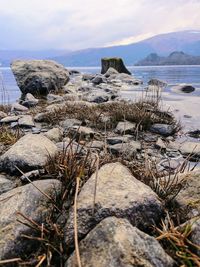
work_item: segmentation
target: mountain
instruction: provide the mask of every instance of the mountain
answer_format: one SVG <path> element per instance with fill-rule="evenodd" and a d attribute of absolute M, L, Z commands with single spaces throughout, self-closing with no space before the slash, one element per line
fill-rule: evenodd
<path fill-rule="evenodd" d="M 145 59 L 141 60 L 134 65 L 141 66 L 146 66 L 165 65 L 200 65 L 200 56 L 193 56 L 186 54 L 183 52 L 181 52 L 175 51 L 168 56 L 166 57 L 159 56 L 155 53 L 148 55 Z"/>
<path fill-rule="evenodd" d="M 174 51 L 178 50 L 196 56 L 200 55 L 200 31 L 185 31 L 162 34 L 155 36 L 139 42 L 127 45 L 116 46 L 100 48 L 87 49 L 78 51 L 57 57 L 53 58 L 55 60 L 61 63 L 66 66 L 99 66 L 102 57 L 122 57 L 127 65 L 134 65 L 138 61 L 145 57 L 151 53 L 156 53 L 165 56 Z"/>
<path fill-rule="evenodd" d="M 27 50 L 0 50 L 0 65 L 5 66 L 9 66 L 12 61 L 16 59 L 47 59 L 63 55 L 67 56 L 66 55 L 71 51 L 65 50 L 55 50 L 51 49 L 53 50 L 37 50 L 33 51 Z"/>

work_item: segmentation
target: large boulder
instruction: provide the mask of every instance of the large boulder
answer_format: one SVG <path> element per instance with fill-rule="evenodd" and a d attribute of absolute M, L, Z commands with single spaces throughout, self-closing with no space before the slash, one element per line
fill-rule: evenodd
<path fill-rule="evenodd" d="M 64 86 L 69 80 L 69 74 L 67 70 L 61 65 L 53 61 L 47 60 L 26 60 L 28 61 L 21 60 L 17 60 L 12 62 L 11 67 L 15 77 L 18 85 L 23 95 L 30 93 L 35 96 L 42 95 L 47 95 L 51 91 L 56 91 Z"/>
<path fill-rule="evenodd" d="M 177 85 L 173 87 L 172 86 L 172 91 L 178 93 L 190 93 L 196 90 L 195 89 L 192 85 L 184 84 L 180 84 L 182 85 Z"/>
<path fill-rule="evenodd" d="M 120 58 L 102 58 L 101 61 L 102 66 L 101 73 L 104 74 L 107 72 L 110 67 L 116 70 L 117 70 L 117 72 L 121 73 L 125 73 L 131 75 L 131 72 L 126 68 L 122 59 Z"/>
<path fill-rule="evenodd" d="M 150 226 L 161 218 L 162 210 L 162 205 L 157 196 L 149 187 L 138 180 L 134 177 L 132 175 L 128 169 L 120 163 L 112 163 L 102 166 L 98 172 L 98 178 L 96 190 L 95 209 L 94 206 L 94 199 L 96 172 L 95 172 L 83 187 L 78 197 L 77 206 L 78 230 L 79 239 L 83 237 L 101 221 L 106 217 L 115 216 L 119 218 L 126 218 L 134 225 L 143 228 Z M 73 245 L 74 229 L 74 212 L 72 208 L 69 214 L 69 218 L 66 224 L 65 231 L 65 241 L 68 246 Z"/>
<path fill-rule="evenodd" d="M 19 215 L 18 211 L 19 212 L 39 224 L 45 223 L 50 214 L 52 206 L 49 200 L 45 195 L 46 194 L 50 196 L 54 199 L 58 194 L 61 190 L 61 183 L 57 180 L 40 180 L 27 185 L 16 188 L 10 191 L 0 195 L 0 260 L 7 259 L 17 258 L 21 257 L 23 259 L 26 253 L 32 252 L 32 249 L 37 248 L 37 241 L 27 239 L 22 237 L 22 235 L 35 235 L 39 236 L 41 234 L 39 232 L 35 231 L 30 227 L 18 221 L 19 219 L 26 224 L 27 222 L 23 217 Z M 43 194 L 36 188 L 39 188 L 45 194 Z"/>
<path fill-rule="evenodd" d="M 55 144 L 42 134 L 36 135 L 32 134 L 28 134 L 18 140 L 10 149 L 1 156 L 0 161 L 0 169 L 9 173 L 13 174 L 17 172 L 16 166 L 24 172 L 36 169 L 41 168 L 45 165 L 49 157 L 54 157 L 57 152 L 57 148 Z"/>
<path fill-rule="evenodd" d="M 115 217 L 110 217 L 105 219 L 100 223 L 87 235 L 85 239 L 81 241 L 79 246 L 80 250 L 80 255 L 82 266 L 87 267 L 131 267 L 129 266 L 136 267 L 172 267 L 174 262 L 169 255 L 167 255 L 156 239 L 146 234 L 130 224 L 126 219 L 118 219 Z M 78 267 L 75 251 L 67 262 L 65 267 Z"/>

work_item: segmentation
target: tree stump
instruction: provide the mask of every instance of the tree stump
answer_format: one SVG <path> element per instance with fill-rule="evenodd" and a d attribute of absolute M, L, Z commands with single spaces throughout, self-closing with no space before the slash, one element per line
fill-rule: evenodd
<path fill-rule="evenodd" d="M 104 74 L 105 74 L 110 67 L 114 68 L 115 69 L 120 73 L 125 73 L 131 75 L 131 71 L 130 73 L 129 71 L 125 66 L 122 59 L 120 58 L 116 58 L 117 57 L 113 58 L 102 58 L 101 61 L 102 66 L 101 73 Z"/>

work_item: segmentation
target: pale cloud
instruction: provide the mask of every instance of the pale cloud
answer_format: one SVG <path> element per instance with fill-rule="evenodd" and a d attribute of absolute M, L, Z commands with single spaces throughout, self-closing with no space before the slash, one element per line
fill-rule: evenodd
<path fill-rule="evenodd" d="M 200 0 L 108 0 L 104 1 L 96 0 L 75 0 L 71 1 L 65 0 L 33 0 L 29 1 L 25 0 L 0 0 L 0 48 L 17 49 L 43 49 L 48 48 L 77 49 L 110 45 L 125 44 L 138 41 L 152 36 L 156 34 L 181 30 L 194 29 L 200 29 Z"/>

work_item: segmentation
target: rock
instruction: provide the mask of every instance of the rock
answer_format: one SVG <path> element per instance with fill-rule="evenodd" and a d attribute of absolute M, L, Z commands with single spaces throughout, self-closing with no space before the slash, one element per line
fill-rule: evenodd
<path fill-rule="evenodd" d="M 122 135 L 124 136 L 109 137 L 107 138 L 107 142 L 109 145 L 113 145 L 117 144 L 126 143 L 130 141 L 133 137 L 134 136 L 128 135 Z"/>
<path fill-rule="evenodd" d="M 198 161 L 200 158 L 200 143 L 198 142 L 188 141 L 186 141 L 182 143 L 175 142 L 171 142 L 169 146 L 171 148 L 179 150 L 184 157 L 188 157 L 189 156 L 190 161 Z"/>
<path fill-rule="evenodd" d="M 157 143 L 156 141 L 155 147 L 162 150 L 166 150 L 166 146 L 162 139 L 160 138 L 158 138 Z"/>
<path fill-rule="evenodd" d="M 20 89 L 24 95 L 30 93 L 35 96 L 40 95 L 47 95 L 51 91 L 56 91 L 62 88 L 69 80 L 69 74 L 67 70 L 61 65 L 53 61 L 47 60 L 17 60 L 12 62 L 11 67 L 15 77 L 18 85 Z"/>
<path fill-rule="evenodd" d="M 65 130 L 65 131 L 74 126 L 79 126 L 83 123 L 79 120 L 77 119 L 67 119 L 64 121 L 60 122 L 61 127 Z"/>
<path fill-rule="evenodd" d="M 0 175 L 0 196 L 3 192 L 4 193 L 14 188 L 15 186 L 15 184 L 11 181 L 6 178 L 7 177 L 1 174 Z"/>
<path fill-rule="evenodd" d="M 95 76 L 92 80 L 92 82 L 94 85 L 98 85 L 104 82 L 103 77 L 99 75 Z"/>
<path fill-rule="evenodd" d="M 134 77 L 124 73 L 120 73 L 116 75 L 111 75 L 109 79 L 112 83 L 112 79 L 116 79 L 118 81 L 122 81 L 120 82 L 125 83 L 131 85 L 137 85 L 142 84 L 142 81 L 134 78 Z"/>
<path fill-rule="evenodd" d="M 62 103 L 58 104 L 52 104 L 46 107 L 45 110 L 48 112 L 57 112 L 63 109 L 64 107 L 65 109 L 65 103 Z"/>
<path fill-rule="evenodd" d="M 199 257 L 200 257 L 200 218 L 195 218 L 190 222 L 189 223 L 191 226 L 191 233 L 189 238 L 192 242 L 194 244 L 199 247 L 198 248 L 198 250 L 196 246 L 196 252 Z"/>
<path fill-rule="evenodd" d="M 81 74 L 78 70 L 70 69 L 69 72 L 70 75 L 80 75 Z"/>
<path fill-rule="evenodd" d="M 105 218 L 112 216 L 115 216 L 121 218 L 126 218 L 134 225 L 143 228 L 150 226 L 154 222 L 158 221 L 161 217 L 162 211 L 162 205 L 155 193 L 146 185 L 134 178 L 128 169 L 120 163 L 112 163 L 102 166 L 98 172 L 98 180 L 96 190 L 95 209 L 93 215 L 93 206 L 95 187 L 95 181 L 96 173 L 94 173 L 88 181 L 84 184 L 78 197 L 77 206 L 78 232 L 79 239 L 81 238 L 94 228 L 97 224 Z M 69 217 L 65 229 L 65 239 L 67 246 L 73 244 L 74 230 L 74 213 L 72 208 L 69 213 Z"/>
<path fill-rule="evenodd" d="M 136 124 L 128 121 L 121 121 L 123 122 L 118 122 L 117 126 L 115 130 L 116 133 L 121 134 L 131 134 L 135 133 L 136 128 Z"/>
<path fill-rule="evenodd" d="M 190 93 L 196 90 L 195 89 L 193 86 L 185 84 L 180 84 L 182 85 L 178 85 L 173 87 L 172 88 L 171 90 L 178 93 Z"/>
<path fill-rule="evenodd" d="M 14 103 L 13 105 L 12 103 L 11 111 L 15 111 L 24 112 L 28 111 L 28 108 L 18 103 Z"/>
<path fill-rule="evenodd" d="M 95 78 L 95 75 L 93 74 L 83 74 L 82 79 L 84 81 L 90 81 Z"/>
<path fill-rule="evenodd" d="M 87 101 L 100 104 L 100 103 L 104 103 L 109 101 L 109 96 L 106 94 L 98 93 L 100 94 L 89 95 L 89 98 L 88 96 Z"/>
<path fill-rule="evenodd" d="M 133 266 L 138 267 L 140 266 L 145 267 L 172 267 L 174 263 L 171 257 L 167 255 L 156 239 L 146 234 L 130 224 L 127 220 L 114 217 L 110 217 L 105 219 L 101 222 L 81 241 L 79 245 L 81 262 L 84 267 L 129 267 Z M 78 267 L 75 252 L 74 252 L 67 262 L 65 267 Z"/>
<path fill-rule="evenodd" d="M 34 117 L 34 121 L 37 122 L 44 122 L 46 119 L 47 113 L 45 112 L 40 112 L 42 113 L 37 113 Z"/>
<path fill-rule="evenodd" d="M 47 161 L 49 156 L 54 157 L 57 152 L 57 146 L 46 137 L 41 134 L 36 135 L 32 134 L 28 134 L 18 140 L 11 148 L 0 157 L 0 169 L 9 173 L 13 174 L 17 172 L 16 166 L 24 172 L 30 171 L 36 169 L 41 168 L 45 165 Z"/>
<path fill-rule="evenodd" d="M 7 115 L 5 112 L 0 111 L 0 120 L 8 116 Z"/>
<path fill-rule="evenodd" d="M 20 177 L 20 180 L 24 182 L 29 182 L 28 179 L 30 179 L 32 181 L 38 179 L 40 175 L 40 171 L 38 170 L 33 170 L 35 171 L 31 171 L 24 174 Z"/>
<path fill-rule="evenodd" d="M 59 128 L 54 128 L 50 130 L 45 133 L 44 136 L 45 136 L 52 141 L 56 143 L 62 140 L 63 135 L 63 131 Z"/>
<path fill-rule="evenodd" d="M 193 138 L 200 138 L 200 130 L 198 129 L 196 130 L 187 132 L 188 135 Z"/>
<path fill-rule="evenodd" d="M 18 121 L 18 125 L 21 127 L 27 128 L 31 128 L 35 126 L 35 124 L 31 115 L 23 115 L 25 116 L 21 116 Z"/>
<path fill-rule="evenodd" d="M 49 202 L 48 198 L 39 191 L 36 187 L 37 187 L 45 193 L 55 199 L 57 193 L 58 195 L 61 190 L 61 183 L 57 180 L 41 180 L 14 189 L 1 195 L 0 196 L 0 259 L 11 259 L 16 257 L 20 257 L 23 259 L 27 253 L 31 253 L 36 249 L 38 245 L 37 241 L 27 239 L 22 237 L 23 234 L 33 236 L 37 234 L 32 228 L 21 223 L 16 219 L 19 219 L 23 222 L 27 222 L 23 217 L 18 214 L 19 212 L 31 219 L 40 225 L 45 222 L 49 217 L 52 206 Z"/>
<path fill-rule="evenodd" d="M 2 119 L 1 120 L 0 122 L 2 123 L 6 123 L 17 122 L 20 117 L 21 116 L 8 116 Z"/>
<path fill-rule="evenodd" d="M 90 141 L 92 139 L 98 139 L 101 135 L 93 130 L 93 129 L 89 127 L 79 126 L 74 126 L 69 129 L 70 136 L 71 135 L 77 139 L 75 140 L 83 140 Z"/>
<path fill-rule="evenodd" d="M 122 59 L 120 58 L 102 58 L 101 61 L 101 67 L 102 65 L 101 73 L 104 74 L 107 72 L 110 67 L 114 68 L 116 70 L 120 73 L 125 73 L 131 75 L 131 72 L 127 70 L 127 69 L 124 64 Z"/>
<path fill-rule="evenodd" d="M 52 94 L 48 94 L 47 97 L 47 102 L 50 103 L 57 103 L 65 101 L 64 100 L 63 96 Z"/>
<path fill-rule="evenodd" d="M 28 93 L 25 95 L 25 99 L 26 100 L 22 101 L 22 105 L 28 108 L 31 107 L 35 107 L 39 102 L 39 100 L 35 98 L 32 94 Z"/>
<path fill-rule="evenodd" d="M 95 141 L 90 142 L 87 144 L 87 148 L 95 149 L 102 150 L 103 150 L 104 146 L 105 148 L 105 143 L 103 141 L 99 141 L 93 140 Z"/>
<path fill-rule="evenodd" d="M 112 75 L 116 75 L 120 73 L 115 69 L 111 67 L 109 67 L 109 68 L 104 75 L 106 78 L 110 77 Z"/>
<path fill-rule="evenodd" d="M 148 85 L 157 86 L 163 88 L 161 87 L 166 87 L 167 85 L 167 83 L 158 79 L 154 78 L 152 80 L 151 78 L 148 82 Z"/>
<path fill-rule="evenodd" d="M 187 209 L 188 213 L 186 217 L 189 219 L 195 216 L 200 215 L 200 173 L 196 172 L 198 173 L 188 172 L 190 173 L 183 174 L 180 176 L 182 180 L 184 177 L 186 181 L 186 184 L 182 190 L 179 193 L 176 198 L 179 208 L 180 207 L 183 209 Z"/>
<path fill-rule="evenodd" d="M 83 93 L 89 93 L 94 89 L 90 86 L 81 86 L 79 87 L 78 87 L 77 91 Z"/>
<path fill-rule="evenodd" d="M 164 160 L 160 162 L 160 164 L 163 168 L 164 166 L 164 169 L 171 171 L 173 170 L 177 170 L 179 166 L 180 168 L 181 164 L 182 163 L 184 162 L 179 162 L 178 160 L 172 159 L 164 159 Z"/>
<path fill-rule="evenodd" d="M 154 124 L 150 127 L 150 131 L 154 133 L 156 133 L 164 136 L 168 136 L 173 134 L 174 133 L 174 129 L 172 125 L 165 124 L 161 124 L 158 123 Z"/>
<path fill-rule="evenodd" d="M 124 156 L 129 158 L 134 156 L 137 152 L 141 150 L 141 143 L 138 141 L 130 141 L 132 142 L 125 143 L 121 143 L 109 146 L 109 149 L 111 153 L 118 156 L 120 155 L 124 155 Z"/>

